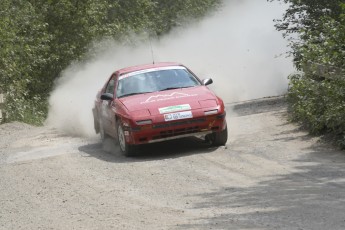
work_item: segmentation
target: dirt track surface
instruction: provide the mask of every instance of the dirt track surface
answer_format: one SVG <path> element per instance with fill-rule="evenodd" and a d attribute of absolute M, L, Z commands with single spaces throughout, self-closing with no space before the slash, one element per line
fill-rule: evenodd
<path fill-rule="evenodd" d="M 122 157 L 110 139 L 103 146 L 98 139 L 70 137 L 48 127 L 33 127 L 17 123 L 0 125 L 0 229 L 345 229 L 345 157 L 344 153 L 318 143 L 318 139 L 308 135 L 286 120 L 286 106 L 283 98 L 274 98 L 228 105 L 228 118 L 230 138 L 226 147 L 212 148 L 198 139 L 192 138 L 145 146 L 136 158 L 128 158 Z"/>

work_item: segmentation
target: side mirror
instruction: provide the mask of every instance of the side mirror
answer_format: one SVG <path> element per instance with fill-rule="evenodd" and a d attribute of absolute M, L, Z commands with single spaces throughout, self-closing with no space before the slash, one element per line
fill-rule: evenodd
<path fill-rule="evenodd" d="M 110 101 L 114 99 L 114 96 L 112 94 L 108 93 L 103 93 L 100 98 L 102 100 Z"/>
<path fill-rule="evenodd" d="M 206 79 L 204 79 L 202 80 L 202 84 L 205 85 L 205 86 L 213 83 L 213 80 L 210 78 Z"/>

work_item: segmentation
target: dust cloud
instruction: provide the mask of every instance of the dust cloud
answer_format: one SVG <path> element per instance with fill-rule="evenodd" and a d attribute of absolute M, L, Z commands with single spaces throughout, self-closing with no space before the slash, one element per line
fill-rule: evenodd
<path fill-rule="evenodd" d="M 215 81 L 211 87 L 226 103 L 270 96 L 280 95 L 286 92 L 287 86 L 287 75 L 293 71 L 292 60 L 284 56 L 287 49 L 287 43 L 275 29 L 273 19 L 281 17 L 286 7 L 277 2 L 269 3 L 265 0 L 258 1 L 248 0 L 228 0 L 222 9 L 200 22 L 192 24 L 186 27 L 174 30 L 165 37 L 151 40 L 155 62 L 168 61 L 175 61 L 184 64 L 194 71 L 201 79 L 211 77 Z M 94 136 L 92 110 L 96 93 L 103 85 L 105 81 L 116 69 L 128 66 L 148 63 L 152 62 L 150 43 L 145 41 L 134 47 L 119 46 L 115 41 L 105 40 L 97 43 L 91 51 L 93 58 L 83 63 L 74 63 L 62 73 L 62 77 L 58 80 L 49 100 L 50 106 L 48 117 L 46 123 L 68 134 L 83 136 Z"/>

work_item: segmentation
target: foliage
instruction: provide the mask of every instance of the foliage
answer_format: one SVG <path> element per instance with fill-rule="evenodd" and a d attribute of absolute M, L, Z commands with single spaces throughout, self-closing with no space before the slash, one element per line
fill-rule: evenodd
<path fill-rule="evenodd" d="M 276 27 L 279 31 L 284 31 L 286 35 L 293 33 L 298 33 L 302 29 L 309 29 L 313 30 L 322 24 L 318 23 L 318 20 L 322 17 L 327 16 L 336 19 L 338 18 L 341 12 L 341 8 L 340 4 L 343 3 L 343 0 L 267 0 L 270 1 L 281 1 L 289 5 L 289 7 L 284 14 L 282 19 L 274 20 L 277 22 Z"/>
<path fill-rule="evenodd" d="M 289 103 L 291 101 L 292 116 L 295 121 L 299 121 L 308 128 L 309 128 L 312 133 L 317 134 L 325 133 L 330 131 L 337 135 L 345 135 L 345 106 L 344 102 L 345 94 L 345 79 L 327 80 L 323 81 L 320 83 L 305 76 L 296 74 L 290 77 L 290 90 L 288 96 Z"/>
<path fill-rule="evenodd" d="M 27 112 L 24 112 L 30 104 L 34 104 L 33 98 L 37 97 L 35 90 L 41 83 L 40 75 L 42 72 L 42 67 L 48 63 L 50 46 L 49 48 L 50 37 L 46 31 L 47 24 L 44 21 L 41 14 L 37 13 L 35 8 L 29 3 L 25 1 L 12 1 L 4 0 L 0 2 L 0 65 L 0 89 L 4 92 L 7 99 L 5 106 L 5 110 L 9 121 L 16 120 L 28 121 L 24 115 Z"/>
<path fill-rule="evenodd" d="M 302 55 L 299 46 L 309 39 L 308 34 L 309 32 L 318 33 L 322 33 L 324 24 L 320 19 L 331 18 L 332 20 L 339 21 L 342 10 L 341 4 L 344 3 L 344 0 L 267 0 L 270 1 L 280 1 L 284 2 L 289 5 L 289 6 L 282 18 L 283 19 L 276 19 L 276 29 L 283 32 L 283 36 L 290 41 L 290 45 L 292 49 L 290 54 L 293 56 L 295 65 L 298 70 L 301 70 L 300 59 L 301 61 Z"/>
<path fill-rule="evenodd" d="M 345 148 L 345 4 L 341 0 L 326 1 L 322 0 L 314 1 L 301 0 L 301 1 L 283 0 L 292 4 L 286 12 L 282 20 L 278 21 L 276 26 L 278 30 L 283 30 L 286 35 L 290 33 L 298 33 L 297 39 L 291 39 L 292 54 L 294 55 L 294 62 L 296 66 L 301 72 L 290 77 L 289 90 L 288 96 L 292 119 L 299 122 L 308 128 L 313 134 L 322 134 L 329 133 L 337 137 L 340 145 Z"/>
<path fill-rule="evenodd" d="M 220 5 L 221 0 L 178 0 L 174 1 L 166 0 L 88 0 L 82 1 L 70 0 L 0 0 L 0 91 L 4 92 L 6 96 L 5 110 L 6 114 L 6 121 L 16 120 L 38 124 L 42 123 L 47 113 L 47 99 L 53 86 L 54 80 L 58 78 L 60 73 L 73 61 L 83 59 L 91 42 L 108 36 L 122 43 L 131 43 L 129 34 L 147 31 L 152 35 L 160 36 L 168 32 L 174 27 L 203 16 Z"/>

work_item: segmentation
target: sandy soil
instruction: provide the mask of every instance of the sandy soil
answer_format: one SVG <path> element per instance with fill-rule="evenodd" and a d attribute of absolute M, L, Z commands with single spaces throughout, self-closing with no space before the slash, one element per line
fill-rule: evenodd
<path fill-rule="evenodd" d="M 345 229 L 345 153 L 319 143 L 317 138 L 313 138 L 286 120 L 286 104 L 282 98 L 273 98 L 228 105 L 229 115 L 228 121 L 230 138 L 226 147 L 212 148 L 198 139 L 190 138 L 144 146 L 140 154 L 133 158 L 126 158 L 121 155 L 111 139 L 102 144 L 98 138 L 83 138 L 67 136 L 49 127 L 34 127 L 18 123 L 0 125 L 0 229 Z"/>

